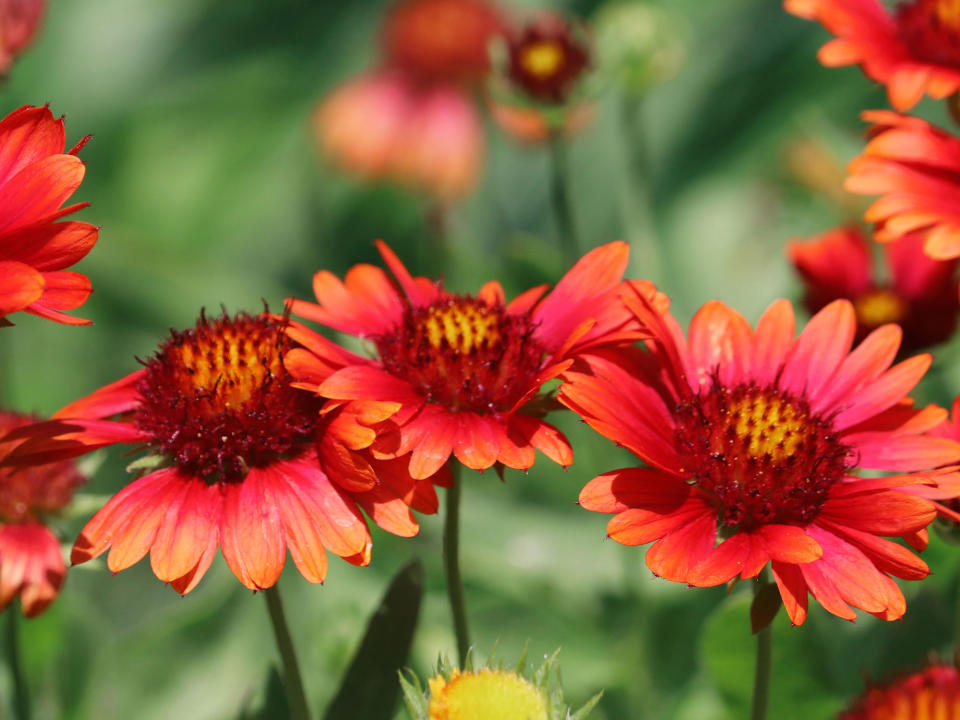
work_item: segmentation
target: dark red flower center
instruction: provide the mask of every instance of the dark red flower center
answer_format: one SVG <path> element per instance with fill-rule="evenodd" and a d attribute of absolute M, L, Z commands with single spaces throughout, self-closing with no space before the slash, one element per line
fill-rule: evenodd
<path fill-rule="evenodd" d="M 854 306 L 858 322 L 862 326 L 868 328 L 875 328 L 888 323 L 900 323 L 908 313 L 909 307 L 906 301 L 893 290 L 885 288 L 874 288 L 860 295 L 854 299 Z"/>
<path fill-rule="evenodd" d="M 532 337 L 533 327 L 528 315 L 508 315 L 502 306 L 490 306 L 483 301 L 466 296 L 448 296 L 427 307 L 408 310 L 401 327 L 375 340 L 383 363 L 390 373 L 411 383 L 428 401 L 443 405 L 454 411 L 467 410 L 482 413 L 493 413 L 509 410 L 533 385 L 543 362 L 544 348 Z"/>
<path fill-rule="evenodd" d="M 806 401 L 775 388 L 743 384 L 728 388 L 715 381 L 714 385 L 677 409 L 677 447 L 694 483 L 716 502 L 722 524 L 750 528 L 769 523 L 806 523 L 813 519 L 826 499 L 830 487 L 844 476 L 850 464 L 850 451 L 833 432 L 829 420 L 811 412 Z"/>
<path fill-rule="evenodd" d="M 41 514 L 55 512 L 62 509 L 71 501 L 75 489 L 85 481 L 72 459 L 43 465 L 0 469 L 0 520 L 14 522 Z M 0 436 L 20 427 L 39 422 L 40 418 L 31 415 L 0 411 Z M 17 446 L 12 443 L 0 447 L 0 460 Z"/>
<path fill-rule="evenodd" d="M 195 328 L 181 332 L 175 331 L 146 366 L 146 375 L 137 388 L 143 398 L 134 418 L 138 428 L 152 434 L 156 445 L 185 469 L 207 479 L 241 480 L 249 467 L 268 464 L 310 438 L 319 418 L 319 402 L 308 394 L 291 387 L 282 359 L 288 343 L 281 323 L 263 316 L 238 315 L 232 319 L 225 315 L 211 322 L 202 315 Z"/>
<path fill-rule="evenodd" d="M 585 43 L 575 36 L 573 29 L 560 18 L 550 15 L 542 18 L 528 27 L 510 42 L 509 74 L 512 82 L 533 98 L 550 103 L 563 103 L 584 71 L 590 65 L 589 50 Z"/>
<path fill-rule="evenodd" d="M 914 54 L 922 59 L 932 63 L 960 67 L 960 0 L 913 0 L 899 6 L 897 10 L 897 20 L 903 40 Z"/>

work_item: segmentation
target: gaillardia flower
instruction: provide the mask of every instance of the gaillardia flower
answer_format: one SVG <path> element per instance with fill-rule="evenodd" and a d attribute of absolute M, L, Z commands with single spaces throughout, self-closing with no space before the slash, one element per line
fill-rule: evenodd
<path fill-rule="evenodd" d="M 923 252 L 923 237 L 915 232 L 884 246 L 889 280 L 880 279 L 874 271 L 871 245 L 858 228 L 848 227 L 831 230 L 808 241 L 793 241 L 786 251 L 805 284 L 804 304 L 813 314 L 835 300 L 845 298 L 853 303 L 857 319 L 856 343 L 862 340 L 873 330 L 886 323 L 898 323 L 904 332 L 900 352 L 904 354 L 945 341 L 954 333 L 960 305 L 957 294 L 956 261 L 938 261 L 928 258 Z"/>
<path fill-rule="evenodd" d="M 412 720 L 583 720 L 600 700 L 600 693 L 574 713 L 564 704 L 557 663 L 558 650 L 537 669 L 527 667 L 526 652 L 513 670 L 507 670 L 491 656 L 484 667 L 473 669 L 470 657 L 464 670 L 452 666 L 446 658 L 442 658 L 433 676 L 428 681 L 428 693 L 424 692 L 419 680 L 413 673 L 401 677 L 405 703 Z"/>
<path fill-rule="evenodd" d="M 24 51 L 31 42 L 41 23 L 45 10 L 46 0 L 0 0 L 0 74 L 6 74 L 10 69 L 16 57 Z"/>
<path fill-rule="evenodd" d="M 743 317 L 717 300 L 706 304 L 693 318 L 687 340 L 670 315 L 661 318 L 643 299 L 623 296 L 652 334 L 646 348 L 605 349 L 584 354 L 573 369 L 566 371 L 559 399 L 599 432 L 636 454 L 646 465 L 609 472 L 590 480 L 579 496 L 585 509 L 614 514 L 607 527 L 608 535 L 624 545 L 654 544 L 646 553 L 647 566 L 658 576 L 696 586 L 714 586 L 736 578 L 754 578 L 770 563 L 791 622 L 801 625 L 807 616 L 808 591 L 832 614 L 854 620 L 854 606 L 891 621 L 906 612 L 903 594 L 889 576 L 920 580 L 928 574 L 927 566 L 907 549 L 880 536 L 910 537 L 925 527 L 937 516 L 933 503 L 897 490 L 908 485 L 935 482 L 920 472 L 960 461 L 960 442 L 926 435 L 945 418 L 942 408 L 912 409 L 906 396 L 930 366 L 930 356 L 916 356 L 892 367 L 902 336 L 896 324 L 876 329 L 851 353 L 857 318 L 851 302 L 838 300 L 817 313 L 795 340 L 793 310 L 787 301 L 774 302 L 753 330 Z M 895 477 L 857 477 L 858 469 L 895 471 Z"/>
<path fill-rule="evenodd" d="M 48 107 L 24 106 L 6 116 L 0 123 L 0 325 L 10 323 L 3 317 L 20 310 L 67 324 L 86 324 L 90 322 L 60 312 L 77 308 L 85 302 L 91 291 L 90 279 L 80 273 L 64 270 L 85 256 L 97 241 L 98 227 L 83 222 L 58 220 L 88 206 L 84 203 L 61 207 L 80 185 L 85 173 L 84 164 L 75 156 L 89 138 L 84 138 L 66 154 L 63 119 L 54 119 Z"/>
<path fill-rule="evenodd" d="M 955 666 L 949 665 L 932 665 L 922 671 L 897 678 L 887 683 L 869 687 L 863 695 L 858 698 L 850 708 L 838 716 L 838 720 L 954 720 L 960 716 L 960 674 Z"/>
<path fill-rule="evenodd" d="M 23 615 L 33 617 L 43 612 L 57 596 L 65 578 L 66 568 L 58 539 L 44 522 L 49 515 L 57 513 L 70 502 L 74 489 L 85 481 L 72 461 L 66 460 L 46 465 L 16 470 L 0 467 L 0 611 L 5 608 L 19 594 Z M 0 411 L 0 435 L 35 422 L 35 417 Z M 0 459 L 11 449 L 0 446 Z"/>
<path fill-rule="evenodd" d="M 916 104 L 925 93 L 937 99 L 944 99 L 960 90 L 960 2 L 956 0 L 901 0 L 891 13 L 881 0 L 784 0 L 784 6 L 788 11 L 801 17 L 818 21 L 836 37 L 821 48 L 818 57 L 825 66 L 841 66 L 859 64 L 868 77 L 886 86 L 891 105 L 899 110 L 907 110 Z"/>
<path fill-rule="evenodd" d="M 564 17 L 554 13 L 542 13 L 507 33 L 507 59 L 500 77 L 492 78 L 488 95 L 492 115 L 502 129 L 517 140 L 528 142 L 544 141 L 555 131 L 571 136 L 586 126 L 593 114 L 592 105 L 583 99 L 578 91 L 591 63 L 590 47 L 585 26 L 568 22 Z"/>
<path fill-rule="evenodd" d="M 524 470 L 534 464 L 534 447 L 564 467 L 572 463 L 572 450 L 560 431 L 542 420 L 535 400 L 544 383 L 556 378 L 572 361 L 574 353 L 607 342 L 628 342 L 643 336 L 617 299 L 629 252 L 621 241 L 595 249 L 583 257 L 545 298 L 546 286 L 535 287 L 506 304 L 502 287 L 495 280 L 484 285 L 476 296 L 453 294 L 427 278 L 413 277 L 384 242 L 377 244 L 399 287 L 380 268 L 361 264 L 348 271 L 344 282 L 323 269 L 314 276 L 314 290 L 318 303 L 296 300 L 288 301 L 293 314 L 370 341 L 377 351 L 374 358 L 361 357 L 334 346 L 303 326 L 295 326 L 296 339 L 311 350 L 288 355 L 288 366 L 300 386 L 332 400 L 380 403 L 390 417 L 378 429 L 371 451 L 380 458 L 394 458 L 411 453 L 409 467 L 413 478 L 428 478 L 445 464 L 452 453 L 468 468 L 483 470 L 497 463 Z M 637 290 L 665 310 L 665 298 L 647 283 L 636 283 Z"/>
<path fill-rule="evenodd" d="M 280 576 L 288 547 L 298 569 L 310 582 L 323 582 L 327 569 L 326 550 L 360 566 L 370 562 L 371 540 L 361 507 L 383 528 L 401 535 L 414 535 L 418 529 L 409 507 L 435 513 L 438 498 L 429 483 L 411 480 L 402 463 L 363 460 L 363 443 L 349 440 L 363 434 L 363 406 L 347 412 L 334 409 L 322 416 L 318 400 L 292 387 L 282 356 L 293 345 L 280 319 L 242 314 L 210 320 L 202 316 L 194 329 L 174 331 L 144 368 L 60 410 L 51 421 L 8 435 L 7 439 L 31 438 L 9 453 L 7 465 L 33 464 L 76 455 L 114 443 L 146 444 L 156 456 L 138 465 L 151 470 L 122 489 L 86 525 L 73 547 L 72 562 L 81 563 L 110 550 L 106 564 L 115 573 L 139 561 L 149 551 L 153 573 L 183 595 L 193 589 L 209 567 L 219 547 L 229 567 L 245 586 L 257 590 L 272 586 Z M 357 471 L 347 478 L 327 469 L 324 458 L 338 458 L 346 464 L 355 454 Z"/>
<path fill-rule="evenodd" d="M 873 124 L 869 132 L 872 138 L 861 155 L 850 164 L 845 187 L 852 192 L 868 195 L 881 195 L 866 212 L 865 219 L 876 224 L 875 238 L 884 243 L 916 231 L 925 233 L 924 253 L 935 259 L 942 260 L 960 257 L 960 140 L 920 119 L 886 111 L 867 111 L 862 117 Z"/>

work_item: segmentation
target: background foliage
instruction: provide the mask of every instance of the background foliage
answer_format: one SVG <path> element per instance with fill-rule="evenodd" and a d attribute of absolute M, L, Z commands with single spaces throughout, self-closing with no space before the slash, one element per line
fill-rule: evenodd
<path fill-rule="evenodd" d="M 134 356 L 147 357 L 170 328 L 192 326 L 200 307 L 257 310 L 264 299 L 277 309 L 285 296 L 309 297 L 312 271 L 324 267 L 340 274 L 357 261 L 376 261 L 372 240 L 382 236 L 418 274 L 444 275 L 450 288 L 467 292 L 497 276 L 512 294 L 539 282 L 555 282 L 565 268 L 555 249 L 544 148 L 519 148 L 490 128 L 486 176 L 469 200 L 449 213 L 449 244 L 438 246 L 425 200 L 392 186 L 362 186 L 317 159 L 308 121 L 317 98 L 373 61 L 382 0 L 234 2 L 210 0 L 52 0 L 46 28 L 0 92 L 4 113 L 22 104 L 50 102 L 55 113 L 67 113 L 68 142 L 95 133 L 83 154 L 89 172 L 76 198 L 93 202 L 82 218 L 103 226 L 99 244 L 81 266 L 97 290 L 81 313 L 97 324 L 76 330 L 21 315 L 0 346 L 3 403 L 45 413 L 136 368 Z M 883 94 L 854 69 L 826 70 L 814 58 L 825 36 L 817 26 L 787 16 L 773 0 L 672 0 L 668 6 L 684 20 L 689 56 L 679 76 L 644 99 L 642 134 L 648 147 L 650 204 L 630 171 L 621 100 L 612 86 L 601 99 L 597 121 L 571 148 L 572 183 L 583 250 L 621 237 L 632 242 L 632 275 L 654 279 L 670 296 L 683 323 L 708 298 L 721 298 L 754 320 L 772 299 L 799 294 L 782 252 L 789 237 L 818 233 L 845 219 L 844 211 L 795 184 L 784 158 L 800 138 L 819 137 L 844 164 L 861 146 L 860 109 L 886 106 Z M 464 475 L 463 564 L 475 643 L 483 656 L 497 640 L 504 658 L 516 657 L 529 638 L 532 659 L 560 646 L 567 698 L 574 707 L 605 687 L 597 719 L 721 720 L 745 717 L 753 666 L 746 588 L 695 590 L 652 578 L 639 551 L 604 541 L 605 516 L 584 512 L 574 504 L 580 486 L 595 473 L 630 463 L 626 455 L 569 417 L 557 419 L 574 441 L 576 464 L 565 473 L 541 457 L 530 473 Z M 145 562 L 113 578 L 98 562 L 72 571 L 60 600 L 42 617 L 23 626 L 37 718 L 231 718 L 262 701 L 275 652 L 263 600 L 242 589 L 219 559 L 197 590 L 183 599 L 156 581 Z M 930 649 L 947 650 L 959 567 L 954 549 L 936 538 L 925 556 L 935 572 L 929 580 L 906 587 L 909 609 L 903 622 L 887 624 L 865 615 L 853 626 L 812 606 L 808 625 L 794 630 L 781 614 L 774 627 L 775 660 L 771 718 L 827 718 L 862 688 L 862 670 L 878 674 L 922 661 Z M 374 563 L 363 570 L 334 560 L 325 587 L 310 586 L 289 566 L 281 582 L 314 708 L 326 706 L 391 575 L 415 557 L 424 558 L 427 591 L 411 664 L 423 677 L 438 653 L 454 650 L 440 560 L 440 517 L 427 517 L 419 537 L 405 542 L 375 530 Z M 112 454 L 88 489 L 109 494 L 125 483 L 124 458 Z M 947 404 L 960 384 L 943 356 L 936 363 L 929 397 Z M 64 537 L 72 540 L 86 515 L 64 522 Z M 919 113 L 945 123 L 940 110 L 927 101 Z M 588 17 L 596 3 L 583 1 L 568 7 Z M 0 698 L 9 697 L 7 675 L 0 673 Z"/>

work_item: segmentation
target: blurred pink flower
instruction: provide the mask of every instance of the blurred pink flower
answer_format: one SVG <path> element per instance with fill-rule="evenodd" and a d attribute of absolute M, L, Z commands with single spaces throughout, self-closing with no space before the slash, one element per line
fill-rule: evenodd
<path fill-rule="evenodd" d="M 15 59 L 31 42 L 42 20 L 45 10 L 45 0 L 0 0 L 0 73 L 4 74 L 9 71 Z"/>

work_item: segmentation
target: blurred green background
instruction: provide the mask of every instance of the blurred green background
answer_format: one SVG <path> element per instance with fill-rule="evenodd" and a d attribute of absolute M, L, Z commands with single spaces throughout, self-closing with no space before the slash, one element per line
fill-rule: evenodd
<path fill-rule="evenodd" d="M 373 64 L 383 0 L 235 2 L 207 0 L 51 0 L 47 24 L 1 91 L 3 114 L 22 104 L 50 103 L 55 114 L 67 114 L 68 145 L 88 132 L 87 177 L 74 199 L 93 203 L 80 217 L 103 226 L 99 243 L 78 268 L 92 278 L 96 292 L 79 313 L 96 325 L 75 330 L 23 315 L 0 338 L 0 382 L 5 405 L 45 413 L 132 370 L 174 328 L 191 326 L 201 307 L 258 310 L 265 300 L 278 309 L 286 296 L 310 297 L 311 275 L 322 266 L 340 274 L 357 261 L 377 262 L 372 240 L 384 237 L 416 273 L 445 276 L 449 288 L 467 293 L 496 276 L 512 295 L 536 283 L 556 281 L 564 270 L 549 202 L 548 155 L 542 147 L 519 147 L 489 127 L 485 176 L 468 200 L 450 209 L 448 244 L 436 252 L 426 199 L 390 185 L 363 186 L 319 159 L 308 128 L 315 102 L 342 80 Z M 753 320 L 774 298 L 800 293 L 782 252 L 788 238 L 822 232 L 845 218 L 844 210 L 797 184 L 784 159 L 802 138 L 819 138 L 843 166 L 862 146 L 860 110 L 886 106 L 884 95 L 855 69 L 824 70 L 814 58 L 826 35 L 818 26 L 790 17 L 772 0 L 672 0 L 688 49 L 680 74 L 644 98 L 640 123 L 624 127 L 622 98 L 612 84 L 601 94 L 596 122 L 570 146 L 571 182 L 583 250 L 616 239 L 631 241 L 633 275 L 653 279 L 671 296 L 682 323 L 708 298 L 721 298 Z M 484 656 L 496 641 L 508 661 L 529 641 L 534 658 L 560 647 L 567 699 L 576 706 L 604 688 L 597 720 L 731 720 L 746 717 L 755 652 L 747 621 L 748 589 L 690 589 L 651 577 L 640 550 L 604 541 L 606 517 L 582 511 L 573 502 L 586 479 L 631 460 L 569 416 L 556 418 L 575 444 L 577 462 L 565 473 L 541 457 L 529 473 L 465 475 L 462 559 L 475 644 Z M 26 660 L 38 718 L 231 718 L 260 701 L 275 651 L 263 599 L 244 590 L 219 559 L 198 589 L 183 599 L 153 578 L 146 561 L 114 577 L 96 562 L 70 572 L 62 597 L 41 618 L 23 624 Z M 936 538 L 926 555 L 935 575 L 905 588 L 910 609 L 902 622 L 884 623 L 865 614 L 854 626 L 813 607 L 806 626 L 794 630 L 780 613 L 774 628 L 775 660 L 771 718 L 829 718 L 861 689 L 864 670 L 879 676 L 948 648 L 960 566 L 953 548 Z M 325 586 L 310 586 L 289 563 L 281 583 L 313 706 L 325 707 L 390 577 L 414 556 L 426 562 L 428 592 L 410 665 L 424 677 L 438 653 L 454 653 L 440 559 L 440 517 L 424 517 L 420 537 L 405 541 L 375 530 L 373 563 L 362 569 L 334 560 Z M 88 489 L 110 494 L 126 482 L 122 453 L 114 451 Z M 940 360 L 926 394 L 944 404 L 960 386 L 957 373 Z M 629 159 L 639 137 L 649 150 L 644 183 L 632 172 Z M 9 677 L 0 671 L 0 718 L 8 715 Z M 598 3 L 583 1 L 565 6 L 589 18 Z M 70 541 L 86 517 L 64 522 L 64 541 Z M 944 113 L 928 101 L 920 113 L 942 122 Z"/>

